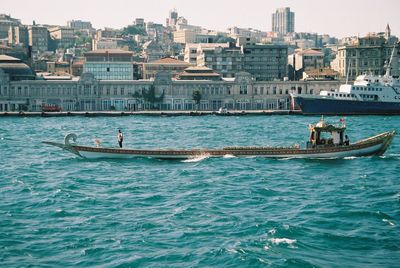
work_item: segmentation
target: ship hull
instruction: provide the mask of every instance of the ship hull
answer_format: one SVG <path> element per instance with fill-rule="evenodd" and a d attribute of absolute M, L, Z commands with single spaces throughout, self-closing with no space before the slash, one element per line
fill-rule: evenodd
<path fill-rule="evenodd" d="M 71 152 L 81 157 L 89 159 L 99 159 L 103 158 L 120 159 L 128 159 L 141 157 L 163 159 L 189 159 L 201 157 L 222 157 L 226 156 L 241 157 L 254 157 L 277 158 L 338 158 L 364 156 L 381 155 L 386 151 L 392 140 L 395 134 L 395 131 L 383 133 L 375 136 L 349 145 L 333 146 L 310 148 L 303 149 L 290 147 L 286 148 L 274 147 L 229 147 L 221 149 L 194 149 L 182 150 L 152 149 L 148 150 L 138 149 L 126 149 L 112 148 L 92 147 L 58 143 L 50 142 L 43 142 L 46 144 L 55 146 Z"/>
<path fill-rule="evenodd" d="M 347 100 L 343 100 L 328 98 L 324 98 L 312 96 L 308 96 L 294 95 L 293 97 L 295 102 L 300 108 L 303 114 L 308 115 L 400 115 L 400 103 L 392 102 L 385 102 L 363 101 Z"/>

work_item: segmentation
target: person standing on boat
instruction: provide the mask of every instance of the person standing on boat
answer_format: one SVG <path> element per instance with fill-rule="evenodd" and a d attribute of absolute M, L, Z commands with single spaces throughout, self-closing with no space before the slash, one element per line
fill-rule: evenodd
<path fill-rule="evenodd" d="M 117 138 L 119 146 L 120 146 L 121 149 L 122 147 L 123 139 L 123 135 L 120 129 L 119 128 Z"/>
<path fill-rule="evenodd" d="M 344 143 L 345 145 L 349 145 L 350 143 L 350 141 L 347 135 L 345 135 L 345 139 Z"/>

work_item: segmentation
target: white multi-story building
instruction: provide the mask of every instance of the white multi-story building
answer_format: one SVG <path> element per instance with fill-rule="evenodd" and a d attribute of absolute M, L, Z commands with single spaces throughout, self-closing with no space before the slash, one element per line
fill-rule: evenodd
<path fill-rule="evenodd" d="M 205 66 L 214 70 L 219 73 L 224 77 L 229 78 L 235 77 L 235 74 L 243 71 L 244 67 L 243 64 L 243 60 L 244 56 L 240 48 L 228 43 L 217 43 L 213 44 L 200 44 L 197 50 L 197 66 Z"/>
<path fill-rule="evenodd" d="M 135 80 L 135 69 L 134 65 L 132 58 L 133 54 L 132 52 L 115 49 L 111 49 L 109 50 L 101 50 L 91 51 L 84 54 L 86 61 L 84 64 L 83 71 L 85 73 L 90 73 L 94 75 L 94 78 L 101 80 Z"/>

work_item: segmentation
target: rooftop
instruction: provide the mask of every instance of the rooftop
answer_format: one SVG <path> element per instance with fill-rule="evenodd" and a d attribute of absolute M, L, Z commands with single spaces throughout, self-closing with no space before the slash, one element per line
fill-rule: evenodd
<path fill-rule="evenodd" d="M 100 49 L 98 50 L 90 51 L 85 53 L 85 55 L 93 55 L 110 54 L 120 54 L 129 55 L 133 55 L 133 52 L 131 51 L 127 51 L 119 49 Z"/>
<path fill-rule="evenodd" d="M 17 58 L 12 57 L 7 55 L 0 55 L 0 61 L 5 62 L 5 61 L 10 62 L 21 62 L 21 60 Z"/>
<path fill-rule="evenodd" d="M 193 65 L 189 63 L 184 61 L 178 60 L 174 58 L 169 57 L 165 57 L 167 58 L 164 58 L 147 63 L 148 64 L 168 64 L 185 65 L 189 65 L 187 66 Z"/>
<path fill-rule="evenodd" d="M 313 56 L 322 55 L 323 57 L 324 53 L 318 50 L 311 49 L 308 49 L 300 51 L 299 50 L 298 54 L 303 55 L 315 55 Z"/>

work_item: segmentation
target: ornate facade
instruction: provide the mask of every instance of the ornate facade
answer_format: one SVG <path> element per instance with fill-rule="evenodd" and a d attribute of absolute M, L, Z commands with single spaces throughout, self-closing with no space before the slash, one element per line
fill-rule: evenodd
<path fill-rule="evenodd" d="M 167 72 L 160 72 L 154 80 L 125 80 L 121 81 L 105 80 L 99 80 L 89 73 L 85 73 L 78 79 L 49 81 L 43 80 L 10 81 L 9 76 L 0 69 L 0 112 L 11 111 L 41 111 L 44 105 L 56 105 L 64 111 L 132 111 L 149 109 L 172 110 L 195 110 L 195 103 L 193 99 L 193 91 L 197 90 L 201 92 L 200 110 L 218 110 L 220 106 L 232 110 L 261 110 L 265 109 L 278 110 L 290 109 L 289 98 L 290 92 L 317 94 L 321 90 L 330 90 L 339 87 L 339 81 L 298 81 L 294 82 L 280 81 L 275 82 L 261 81 L 255 81 L 249 73 L 242 72 L 237 74 L 235 79 L 216 81 L 205 80 L 201 81 L 178 80 L 172 79 L 171 74 Z M 162 99 L 159 103 L 155 103 L 143 97 L 145 92 L 150 92 L 153 88 L 156 99 Z"/>

